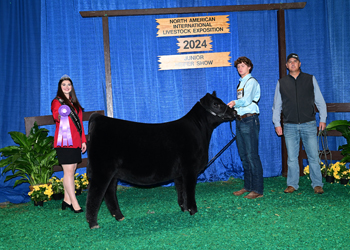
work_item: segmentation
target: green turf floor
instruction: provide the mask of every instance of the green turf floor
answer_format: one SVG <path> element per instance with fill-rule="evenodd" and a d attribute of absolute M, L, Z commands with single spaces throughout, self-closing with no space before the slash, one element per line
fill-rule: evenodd
<path fill-rule="evenodd" d="M 125 217 L 124 221 L 118 222 L 111 216 L 104 203 L 101 206 L 98 216 L 99 229 L 90 230 L 85 219 L 85 213 L 75 214 L 69 210 L 61 211 L 61 201 L 53 201 L 45 202 L 43 207 L 34 207 L 33 202 L 17 205 L 11 204 L 0 208 L 0 249 L 350 249 L 350 186 L 325 183 L 324 187 L 325 193 L 321 195 L 314 194 L 309 181 L 306 177 L 301 177 L 299 190 L 291 194 L 282 193 L 286 186 L 286 177 L 275 177 L 264 179 L 265 190 L 264 197 L 252 200 L 236 197 L 231 193 L 243 187 L 243 181 L 239 179 L 231 179 L 227 182 L 199 183 L 196 189 L 196 196 L 198 211 L 193 217 L 178 208 L 175 187 L 159 187 L 150 189 L 132 188 L 120 188 L 117 192 L 121 209 Z M 87 193 L 84 193 L 77 197 L 84 210 Z"/>

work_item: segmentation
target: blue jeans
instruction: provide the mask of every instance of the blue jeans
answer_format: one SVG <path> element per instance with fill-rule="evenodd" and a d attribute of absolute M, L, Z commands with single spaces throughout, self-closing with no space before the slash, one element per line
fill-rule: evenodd
<path fill-rule="evenodd" d="M 243 165 L 244 173 L 244 188 L 249 192 L 253 191 L 260 194 L 263 194 L 263 171 L 261 161 L 258 152 L 259 138 L 260 124 L 258 115 L 247 117 L 240 121 L 236 120 L 236 138 L 238 151 Z"/>
<path fill-rule="evenodd" d="M 317 130 L 316 121 L 313 121 L 300 124 L 295 124 L 285 123 L 284 126 L 283 131 L 285 139 L 288 156 L 287 163 L 288 165 L 287 186 L 291 186 L 297 190 L 299 187 L 299 175 L 300 177 L 298 160 L 300 145 L 300 139 L 301 139 L 305 149 L 308 159 L 310 172 L 310 176 L 312 183 L 311 185 L 313 189 L 317 186 L 323 187 L 321 170 L 320 170 L 318 150 L 317 134 Z"/>

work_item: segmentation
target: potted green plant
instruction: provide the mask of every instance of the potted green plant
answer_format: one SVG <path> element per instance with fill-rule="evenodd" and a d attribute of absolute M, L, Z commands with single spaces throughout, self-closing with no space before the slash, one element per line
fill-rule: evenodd
<path fill-rule="evenodd" d="M 350 162 L 350 121 L 342 120 L 335 120 L 328 124 L 326 128 L 328 131 L 332 130 L 336 130 L 342 133 L 342 135 L 346 140 L 347 142 L 348 143 L 338 147 L 338 150 L 341 150 L 341 154 L 344 156 L 341 161 L 342 162 Z"/>
<path fill-rule="evenodd" d="M 64 193 L 63 178 L 60 179 L 55 176 L 54 176 L 48 181 L 50 181 L 52 188 L 53 194 L 52 196 L 54 200 L 60 200 L 64 198 Z"/>
<path fill-rule="evenodd" d="M 23 183 L 28 183 L 32 186 L 39 184 L 45 184 L 49 183 L 49 180 L 53 173 L 52 167 L 59 164 L 58 163 L 56 152 L 53 147 L 53 137 L 48 135 L 48 130 L 44 128 L 39 128 L 36 121 L 32 127 L 28 136 L 20 132 L 9 132 L 10 136 L 17 145 L 5 147 L 0 150 L 1 156 L 8 157 L 0 161 L 0 168 L 5 167 L 2 174 L 12 171 L 12 175 L 6 175 L 5 182 L 14 178 L 22 177 L 14 182 L 14 187 Z"/>
<path fill-rule="evenodd" d="M 84 190 L 88 188 L 89 181 L 88 180 L 86 173 L 82 174 L 77 173 L 74 175 L 74 179 L 75 185 L 76 195 L 80 195 L 82 192 Z"/>
<path fill-rule="evenodd" d="M 348 181 L 349 173 L 350 173 L 348 168 L 347 167 L 345 162 L 336 162 L 335 165 L 337 164 L 337 168 L 335 169 L 334 174 L 335 179 L 337 179 L 342 184 L 347 184 L 349 180 Z"/>
<path fill-rule="evenodd" d="M 338 169 L 337 171 L 337 166 L 333 164 L 331 164 L 327 167 L 329 168 L 326 168 L 326 182 L 333 183 L 334 183 L 335 179 L 334 175 L 335 171 L 337 174 Z M 336 167 L 336 171 L 335 169 Z"/>

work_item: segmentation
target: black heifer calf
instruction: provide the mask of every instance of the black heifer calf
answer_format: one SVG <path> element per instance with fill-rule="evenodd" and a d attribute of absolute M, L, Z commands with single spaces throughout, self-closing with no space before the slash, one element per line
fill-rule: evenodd
<path fill-rule="evenodd" d="M 178 203 L 183 211 L 189 211 L 192 216 L 197 212 L 195 197 L 195 188 L 198 174 L 205 169 L 208 159 L 208 151 L 210 139 L 214 129 L 221 123 L 234 120 L 236 116 L 236 111 L 228 107 L 223 101 L 216 97 L 215 93 L 207 94 L 183 117 L 175 121 L 158 124 L 145 124 L 106 117 L 96 113 L 91 115 L 89 122 L 88 154 L 89 162 L 87 171 L 90 181 L 86 206 L 86 217 L 90 228 L 98 228 L 97 216 L 100 205 L 103 199 L 112 215 L 119 221 L 125 219 L 119 208 L 116 192 L 117 182 L 121 180 L 138 185 L 150 185 L 162 183 L 170 180 L 174 180 L 178 196 Z"/>

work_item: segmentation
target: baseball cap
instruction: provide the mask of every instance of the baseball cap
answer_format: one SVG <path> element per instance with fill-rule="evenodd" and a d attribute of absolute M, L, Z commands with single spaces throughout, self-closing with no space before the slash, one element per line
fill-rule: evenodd
<path fill-rule="evenodd" d="M 295 53 L 292 53 L 288 55 L 287 60 L 287 61 L 291 58 L 295 58 L 296 59 L 300 62 L 299 56 Z"/>

